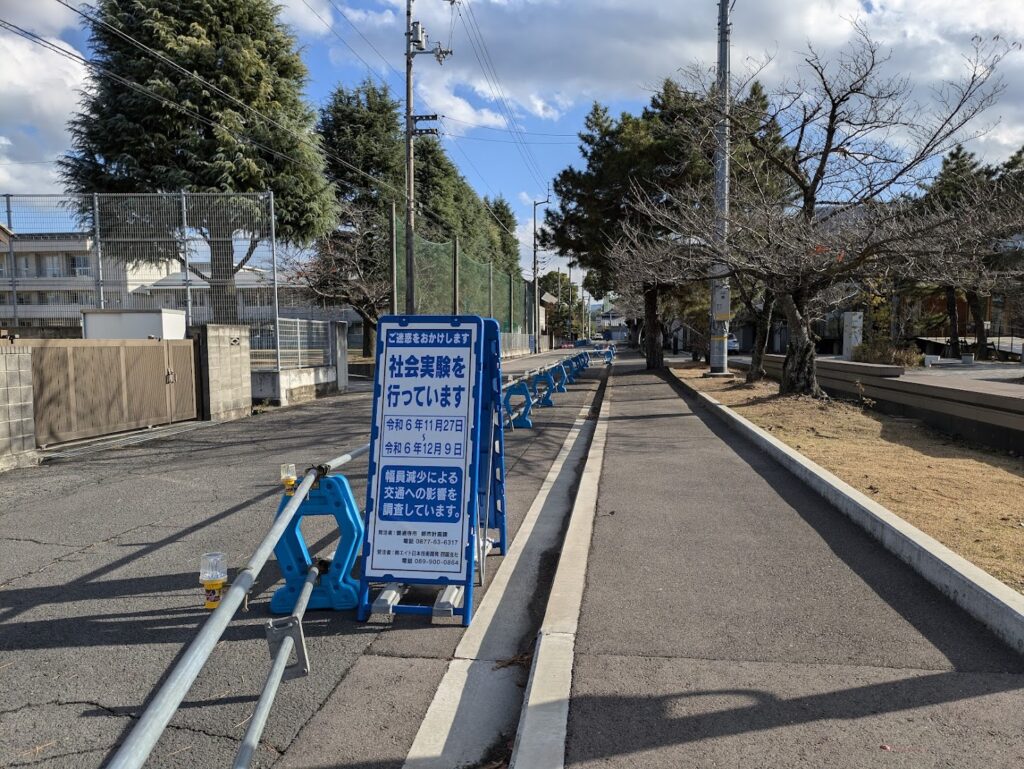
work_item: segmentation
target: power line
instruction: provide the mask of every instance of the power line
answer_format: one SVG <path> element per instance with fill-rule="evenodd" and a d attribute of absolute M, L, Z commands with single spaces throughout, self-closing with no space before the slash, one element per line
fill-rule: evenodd
<path fill-rule="evenodd" d="M 503 139 L 465 136 L 460 136 L 459 138 L 471 141 L 475 141 L 497 143 L 508 143 L 519 144 L 520 142 L 514 139 Z M 527 141 L 525 144 L 531 146 L 575 146 L 578 142 L 561 142 L 557 141 L 551 142 L 531 142 Z M 446 135 L 452 136 L 451 133 Z"/>
<path fill-rule="evenodd" d="M 386 82 L 376 69 L 370 65 L 348 41 L 334 28 L 333 24 L 324 19 L 310 3 L 306 0 L 302 0 L 303 3 L 323 25 L 364 64 L 370 74 L 375 76 L 379 79 L 381 83 L 386 85 Z M 329 0 L 330 5 L 337 11 L 355 28 L 355 26 L 341 10 L 334 4 L 333 0 Z M 356 27 L 356 30 L 365 41 L 366 39 Z M 60 3 L 64 0 L 56 0 Z"/>
<path fill-rule="evenodd" d="M 447 115 L 442 115 L 440 116 L 448 120 L 479 129 L 511 133 L 511 129 L 492 126 L 488 126 L 463 120 Z M 563 137 L 569 137 L 578 139 L 579 134 L 575 133 L 555 133 L 539 132 L 520 130 L 520 134 L 532 136 Z"/>
<path fill-rule="evenodd" d="M 469 0 L 464 0 L 469 19 L 459 11 L 459 16 L 467 32 L 476 57 L 492 95 L 503 113 L 508 129 L 518 141 L 517 147 L 528 169 L 540 186 L 544 187 L 543 173 L 521 134 L 521 129 L 518 125 L 511 107 L 500 81 L 472 6 Z"/>
<path fill-rule="evenodd" d="M 165 55 L 110 24 L 104 20 L 90 15 L 62 0 L 55 1 L 89 21 L 107 28 L 128 42 L 234 103 L 272 125 L 290 134 L 306 145 L 318 150 L 326 156 L 367 179 L 380 187 L 391 191 L 406 199 L 404 192 L 390 183 L 363 170 L 341 157 L 329 152 L 300 132 L 282 124 L 195 73 L 190 71 Z M 209 119 L 175 101 L 156 93 L 145 87 L 112 73 L 96 63 L 65 50 L 26 30 L 0 19 L 0 23 L 13 27 L 13 31 L 66 57 L 79 62 L 139 92 L 177 109 L 206 124 L 226 131 L 232 137 L 294 163 L 299 162 L 293 157 L 282 153 L 247 137 L 235 133 L 220 123 Z M 424 205 L 423 211 L 443 225 L 454 231 L 456 228 L 441 215 Z"/>
<path fill-rule="evenodd" d="M 402 78 L 402 74 L 391 62 L 370 40 L 351 19 L 342 8 L 336 5 L 333 0 L 327 0 L 330 4 L 380 58 L 397 77 Z M 515 238 L 515 233 L 511 232 L 486 202 L 481 201 L 498 226 Z M 349 48 L 355 52 L 334 28 L 333 24 L 325 19 L 314 10 L 314 14 L 327 29 L 344 42 Z M 457 143 L 455 145 L 474 169 L 487 188 L 494 194 L 490 185 L 465 152 Z M 366 65 L 369 71 L 376 73 L 374 69 L 359 55 L 360 60 Z M 427 100 L 422 99 L 428 109 L 434 110 Z M 452 14 L 452 29 L 454 29 L 454 14 Z M 384 82 L 378 73 L 378 79 Z M 309 7 L 307 1 L 302 1 Z M 451 137 L 454 141 L 455 137 Z"/>
<path fill-rule="evenodd" d="M 221 124 L 206 118 L 176 102 L 111 72 L 97 64 L 52 44 L 35 34 L 0 19 L 0 23 L 16 28 L 11 30 L 22 36 L 70 59 L 82 63 L 108 77 L 180 111 L 212 127 L 219 127 L 228 132 L 232 137 L 268 152 L 281 159 L 295 163 L 296 159 L 253 140 L 230 131 Z M 300 133 L 285 126 L 195 73 L 190 71 L 168 57 L 102 19 L 92 16 L 62 0 L 55 1 L 89 21 L 103 26 L 146 53 L 196 81 L 271 124 L 291 134 L 307 145 L 314 144 Z M 375 184 L 405 197 L 403 192 L 389 183 L 364 171 L 348 161 L 319 147 L 324 155 L 366 178 Z M 430 208 L 420 204 L 423 211 L 441 224 L 453 230 L 454 226 Z M 495 222 L 506 232 L 515 238 L 515 233 L 511 232 L 486 203 L 481 201 Z M 333 27 L 310 7 L 320 21 L 333 31 Z M 476 169 L 486 186 L 491 187 Z M 43 163 L 48 161 L 29 161 Z"/>

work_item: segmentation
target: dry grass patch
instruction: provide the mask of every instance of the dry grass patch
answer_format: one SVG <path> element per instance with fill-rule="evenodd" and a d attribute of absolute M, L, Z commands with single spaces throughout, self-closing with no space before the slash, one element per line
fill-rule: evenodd
<path fill-rule="evenodd" d="M 1024 592 L 1024 458 L 972 445 L 932 430 L 918 420 L 888 416 L 861 405 L 842 401 L 821 402 L 807 397 L 779 396 L 774 381 L 750 385 L 700 377 L 705 368 L 697 364 L 674 369 L 675 375 L 739 413 L 1016 590 Z"/>

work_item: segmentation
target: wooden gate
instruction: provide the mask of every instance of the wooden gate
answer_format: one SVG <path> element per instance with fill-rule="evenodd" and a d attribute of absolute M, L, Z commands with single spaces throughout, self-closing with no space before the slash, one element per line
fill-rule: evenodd
<path fill-rule="evenodd" d="M 36 442 L 41 446 L 196 418 L 196 379 L 192 340 L 22 340 L 33 349 L 33 393 Z"/>

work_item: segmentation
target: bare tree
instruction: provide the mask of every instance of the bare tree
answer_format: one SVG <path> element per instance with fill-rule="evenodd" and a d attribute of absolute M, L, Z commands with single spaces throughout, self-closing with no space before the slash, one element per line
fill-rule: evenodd
<path fill-rule="evenodd" d="M 295 281 L 315 297 L 350 304 L 363 321 L 363 356 L 373 355 L 377 320 L 389 310 L 391 293 L 391 274 L 389 220 L 377 207 L 349 202 L 341 205 L 342 225 L 329 235 L 317 242 L 315 252 L 302 258 L 292 259 L 288 266 Z"/>
<path fill-rule="evenodd" d="M 862 26 L 855 24 L 853 40 L 830 61 L 809 46 L 798 78 L 771 91 L 765 118 L 753 128 L 739 101 L 731 119 L 734 136 L 754 150 L 733 162 L 763 165 L 787 177 L 792 188 L 780 196 L 776 185 L 746 184 L 731 204 L 729 248 L 714 248 L 715 212 L 690 189 L 640 197 L 636 206 L 682 243 L 700 242 L 701 248 L 680 248 L 677 255 L 687 274 L 710 277 L 710 266 L 717 261 L 736 277 L 760 281 L 775 296 L 790 333 L 780 391 L 822 396 L 815 374 L 815 340 L 811 324 L 828 290 L 866 278 L 912 273 L 931 257 L 946 267 L 953 250 L 961 260 L 966 252 L 938 244 L 934 234 L 948 230 L 950 217 L 934 211 L 925 216 L 905 199 L 935 173 L 935 161 L 958 143 L 981 132 L 970 130 L 1003 88 L 994 69 L 1014 47 L 1001 40 L 975 40 L 960 77 L 931 90 L 930 97 L 920 100 L 908 78 L 885 74 L 888 57 Z M 710 94 L 714 83 L 691 70 L 692 87 Z M 762 140 L 767 126 L 780 127 L 783 141 L 769 144 Z M 971 248 L 978 248 L 980 219 L 964 233 L 962 240 L 974 238 Z M 694 126 L 705 135 L 711 126 Z"/>

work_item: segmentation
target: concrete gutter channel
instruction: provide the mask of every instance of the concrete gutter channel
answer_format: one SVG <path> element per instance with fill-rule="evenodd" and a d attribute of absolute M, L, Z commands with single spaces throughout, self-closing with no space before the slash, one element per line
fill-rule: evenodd
<path fill-rule="evenodd" d="M 1018 653 L 1024 654 L 1024 597 L 974 565 L 709 396 L 670 375 L 669 380 L 682 398 L 695 400 L 829 502 L 961 608 L 981 622 Z M 544 619 L 539 630 L 509 769 L 560 769 L 564 766 L 576 636 L 587 577 L 587 568 L 605 449 L 609 403 L 606 395 L 602 401 L 600 416 L 581 477 Z"/>

